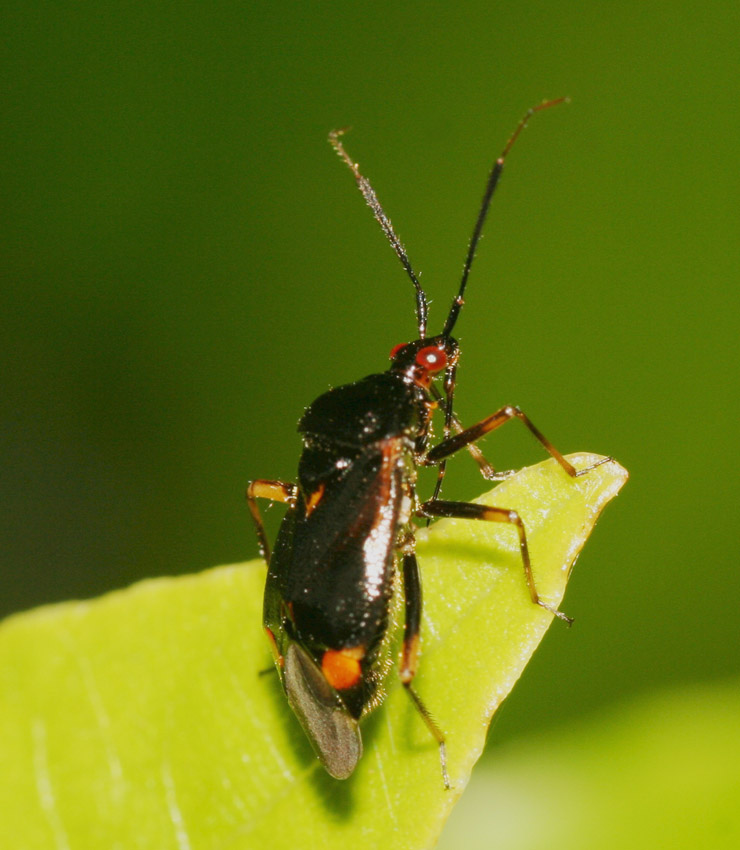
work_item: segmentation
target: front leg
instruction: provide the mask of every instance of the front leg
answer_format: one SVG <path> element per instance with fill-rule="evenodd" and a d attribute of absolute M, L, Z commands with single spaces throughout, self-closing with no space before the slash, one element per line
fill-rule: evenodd
<path fill-rule="evenodd" d="M 486 434 L 494 430 L 513 418 L 519 419 L 529 430 L 550 455 L 555 459 L 568 475 L 574 478 L 582 476 L 604 463 L 610 462 L 613 458 L 604 458 L 584 469 L 576 470 L 537 428 L 519 407 L 507 405 L 478 423 L 452 436 L 446 438 L 428 452 L 424 460 L 425 465 L 435 465 L 443 462 L 448 457 L 463 448 L 467 448 Z"/>
<path fill-rule="evenodd" d="M 445 415 L 444 436 L 441 445 L 449 439 L 452 429 L 458 435 L 464 431 L 461 421 L 452 409 L 452 401 L 455 383 L 455 374 L 454 372 L 445 379 L 446 400 L 436 387 L 432 386 L 431 391 L 436 403 L 442 403 Z M 484 455 L 480 448 L 473 442 L 468 442 L 465 447 L 478 466 L 481 474 L 486 480 L 495 481 L 502 481 L 515 474 L 517 470 L 497 471 Z M 425 456 L 421 462 L 431 465 L 438 465 L 438 474 L 432 498 L 439 499 L 446 470 L 446 460 L 438 462 L 428 461 Z M 423 447 L 427 444 L 424 438 L 419 454 L 423 455 Z"/>
<path fill-rule="evenodd" d="M 260 553 L 269 567 L 270 555 L 270 549 L 267 539 L 262 518 L 256 500 L 261 498 L 293 505 L 297 495 L 297 485 L 278 481 L 259 479 L 249 482 L 246 492 L 247 503 L 255 525 Z"/>

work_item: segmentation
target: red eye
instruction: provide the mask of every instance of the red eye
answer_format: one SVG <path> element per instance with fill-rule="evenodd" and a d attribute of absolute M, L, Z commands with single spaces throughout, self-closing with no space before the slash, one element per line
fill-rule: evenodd
<path fill-rule="evenodd" d="M 445 351 L 435 346 L 430 346 L 420 349 L 416 356 L 416 363 L 431 373 L 438 372 L 444 369 L 447 364 L 447 356 Z"/>
<path fill-rule="evenodd" d="M 399 343 L 392 348 L 389 355 L 391 360 L 395 359 L 396 355 L 408 344 L 406 343 Z"/>

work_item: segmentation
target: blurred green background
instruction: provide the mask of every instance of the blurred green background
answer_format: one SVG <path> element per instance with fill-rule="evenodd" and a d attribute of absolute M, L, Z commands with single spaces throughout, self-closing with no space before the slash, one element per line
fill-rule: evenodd
<path fill-rule="evenodd" d="M 103 592 L 147 576 L 194 571 L 257 554 L 242 495 L 249 477 L 293 478 L 299 450 L 295 424 L 305 405 L 326 388 L 385 368 L 390 346 L 414 336 L 412 288 L 345 170 L 325 143 L 328 129 L 352 124 L 346 146 L 372 181 L 432 299 L 431 330 L 439 328 L 453 293 L 489 166 L 526 108 L 546 98 L 570 95 L 573 103 L 536 117 L 510 156 L 471 278 L 467 305 L 456 330 L 463 349 L 456 410 L 470 424 L 505 403 L 518 403 L 561 450 L 612 453 L 631 471 L 632 479 L 602 520 L 579 563 L 564 608 L 578 620 L 574 629 L 554 628 L 494 726 L 493 742 L 537 733 L 662 688 L 717 681 L 739 672 L 737 361 L 739 7 L 734 3 L 461 3 L 54 3 L 12 0 L 5 4 L 2 55 L 2 268 L 0 438 L 0 613 Z M 502 468 L 536 462 L 544 453 L 516 424 L 487 439 L 485 452 Z M 464 498 L 484 490 L 474 465 L 464 457 L 452 465 L 445 495 Z"/>

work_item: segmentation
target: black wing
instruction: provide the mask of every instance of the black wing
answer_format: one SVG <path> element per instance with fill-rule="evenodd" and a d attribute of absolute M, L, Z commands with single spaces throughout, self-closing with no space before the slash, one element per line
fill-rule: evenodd
<path fill-rule="evenodd" d="M 266 609 L 269 604 L 268 597 L 280 599 L 290 615 L 296 639 L 308 647 L 337 649 L 360 646 L 371 650 L 382 637 L 387 626 L 389 601 L 393 591 L 394 551 L 400 528 L 407 522 L 410 508 L 410 451 L 403 438 L 392 438 L 367 447 L 352 457 L 338 457 L 336 449 L 306 448 L 301 461 L 299 498 L 296 506 L 287 513 L 279 532 L 269 570 L 266 593 Z"/>

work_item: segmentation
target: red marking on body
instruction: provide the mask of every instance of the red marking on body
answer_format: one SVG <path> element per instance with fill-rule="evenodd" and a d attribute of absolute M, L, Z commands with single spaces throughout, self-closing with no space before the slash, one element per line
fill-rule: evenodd
<path fill-rule="evenodd" d="M 403 438 L 392 437 L 382 441 L 379 445 L 381 453 L 381 467 L 371 486 L 368 490 L 368 507 L 374 507 L 374 517 L 368 517 L 368 512 L 363 510 L 358 512 L 354 521 L 347 531 L 347 536 L 351 538 L 361 532 L 365 535 L 371 534 L 379 525 L 388 519 L 387 512 L 380 510 L 382 506 L 388 505 L 396 493 L 399 485 L 398 478 L 398 463 L 403 451 Z M 366 529 L 370 518 L 370 529 Z"/>
<path fill-rule="evenodd" d="M 273 633 L 269 627 L 265 627 L 265 631 L 267 635 L 275 661 L 282 668 L 284 665 L 284 660 L 282 655 L 280 654 L 275 637 Z"/>

